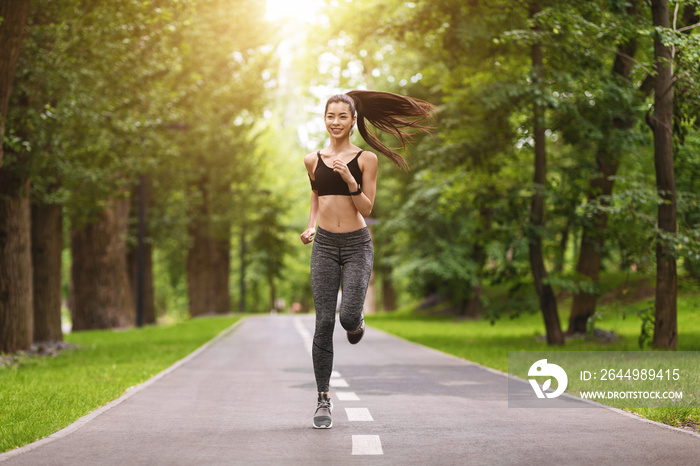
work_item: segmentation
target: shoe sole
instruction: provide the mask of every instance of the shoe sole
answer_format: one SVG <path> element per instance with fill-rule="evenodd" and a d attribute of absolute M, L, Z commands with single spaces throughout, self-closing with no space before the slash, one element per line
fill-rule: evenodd
<path fill-rule="evenodd" d="M 362 339 L 364 335 L 364 328 L 363 331 L 357 334 L 353 334 L 347 333 L 347 337 L 348 341 L 352 344 L 356 344 L 360 342 Z"/>
<path fill-rule="evenodd" d="M 352 344 L 356 344 L 360 342 L 363 337 L 365 332 L 365 328 L 364 321 L 361 325 L 361 331 L 357 333 L 353 333 L 347 332 L 347 337 L 348 341 Z"/>
<path fill-rule="evenodd" d="M 314 417 L 313 424 L 313 428 L 318 429 L 328 429 L 332 428 L 332 420 L 330 416 L 319 416 L 318 421 L 319 424 L 323 424 L 327 421 L 330 425 L 317 425 L 317 421 Z M 334 402 L 330 401 L 330 410 L 332 413 L 333 407 L 333 403 Z"/>
<path fill-rule="evenodd" d="M 328 419 L 329 423 L 328 425 L 317 425 L 315 420 L 314 419 L 313 428 L 318 429 L 328 429 L 332 428 L 332 420 Z M 322 420 L 325 421 L 325 420 L 326 419 Z M 321 422 L 318 423 L 321 424 Z"/>

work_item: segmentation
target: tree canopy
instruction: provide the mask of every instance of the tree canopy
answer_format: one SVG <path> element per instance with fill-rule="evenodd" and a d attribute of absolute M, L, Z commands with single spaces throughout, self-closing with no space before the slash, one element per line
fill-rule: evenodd
<path fill-rule="evenodd" d="M 137 299 L 136 283 L 151 279 L 157 313 L 198 314 L 311 307 L 307 249 L 299 245 L 298 234 L 306 223 L 309 191 L 302 155 L 323 145 L 322 105 L 331 94 L 358 88 L 407 94 L 440 106 L 434 136 L 416 135 L 406 156 L 411 170 L 405 174 L 382 159 L 371 228 L 376 247 L 375 276 L 384 309 L 411 302 L 443 306 L 463 315 L 496 320 L 507 314 L 542 311 L 550 344 L 564 341 L 558 333 L 581 333 L 594 323 L 602 270 L 640 271 L 657 276 L 657 322 L 672 322 L 676 262 L 682 279 L 700 274 L 700 78 L 700 1 L 692 0 L 640 2 L 594 1 L 332 0 L 321 10 L 290 17 L 272 17 L 263 3 L 240 0 L 133 0 L 118 2 L 33 0 L 20 41 L 18 31 L 8 33 L 21 45 L 4 122 L 1 219 L 17 231 L 50 228 L 29 213 L 29 206 L 52 206 L 65 216 L 50 230 L 69 234 L 73 274 L 63 279 L 63 295 L 78 320 L 82 292 L 108 293 L 107 287 L 90 278 L 88 257 L 119 273 L 104 280 L 124 283 L 122 297 L 106 294 L 100 299 L 120 309 Z M 2 335 L 28 331 L 33 304 L 28 275 L 32 258 L 28 238 L 8 245 L 0 260 L 27 266 L 5 285 L 9 291 L 0 308 Z M 565 292 L 574 295 L 570 320 L 560 324 L 554 294 Z M 100 241 L 114 251 L 111 256 L 85 252 Z M 488 289 L 506 289 L 506 301 L 490 301 Z M 656 334 L 673 335 L 673 323 L 656 328 Z M 3 341 L 0 352 L 27 345 L 22 343 Z M 653 343 L 658 347 L 674 347 L 673 336 Z M 151 275 L 136 274 L 146 263 Z M 57 252 L 67 248 L 60 236 Z"/>

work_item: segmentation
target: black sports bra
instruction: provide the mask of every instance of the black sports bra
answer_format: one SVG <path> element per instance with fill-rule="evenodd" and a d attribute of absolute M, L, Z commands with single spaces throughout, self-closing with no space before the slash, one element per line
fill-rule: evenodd
<path fill-rule="evenodd" d="M 339 195 L 350 196 L 350 192 L 347 184 L 338 173 L 335 172 L 323 162 L 320 151 L 317 151 L 318 161 L 314 173 L 314 180 L 309 176 L 312 190 L 317 191 L 319 196 L 334 195 Z M 360 170 L 358 161 L 360 154 L 364 151 L 360 150 L 355 157 L 347 165 L 350 172 L 360 187 L 362 180 L 362 171 Z"/>

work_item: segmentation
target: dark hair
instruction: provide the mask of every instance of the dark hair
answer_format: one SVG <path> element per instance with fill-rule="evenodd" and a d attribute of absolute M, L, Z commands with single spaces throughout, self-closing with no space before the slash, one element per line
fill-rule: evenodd
<path fill-rule="evenodd" d="M 409 166 L 404 159 L 393 150 L 401 148 L 405 150 L 407 142 L 411 140 L 412 134 L 403 130 L 405 128 L 411 128 L 428 133 L 434 128 L 423 123 L 434 116 L 436 108 L 433 104 L 422 100 L 386 92 L 353 90 L 347 93 L 333 96 L 327 101 L 324 115 L 328 108 L 329 104 L 339 102 L 348 104 L 353 115 L 357 112 L 357 127 L 360 134 L 367 144 L 390 159 L 398 166 L 407 171 Z M 399 146 L 392 148 L 386 146 L 367 128 L 365 120 L 372 124 L 375 128 L 393 135 L 399 141 Z"/>

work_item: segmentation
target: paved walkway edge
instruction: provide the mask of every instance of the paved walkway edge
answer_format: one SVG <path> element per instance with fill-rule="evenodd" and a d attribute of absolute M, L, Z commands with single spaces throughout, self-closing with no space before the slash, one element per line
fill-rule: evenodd
<path fill-rule="evenodd" d="M 657 426 L 684 434 L 690 435 L 700 439 L 700 433 L 666 424 L 648 419 L 636 414 L 625 411 L 621 409 L 609 406 L 590 400 L 584 399 L 564 392 L 563 396 L 607 409 L 616 413 L 639 421 Z M 386 333 L 391 336 L 402 340 L 410 344 L 420 346 L 427 349 L 459 360 L 481 368 L 487 371 L 504 377 L 519 380 L 527 384 L 527 380 L 501 371 L 496 369 L 490 368 L 463 358 L 417 343 L 375 328 L 374 330 Z"/>
<path fill-rule="evenodd" d="M 112 401 L 80 418 L 68 426 L 40 440 L 0 454 L 0 462 L 6 461 L 13 457 L 29 452 L 44 445 L 67 436 L 76 431 L 93 419 L 112 408 L 118 405 L 140 391 L 146 388 L 180 367 L 192 360 L 212 345 L 232 332 L 246 318 L 243 317 L 229 327 L 225 329 L 212 339 L 184 358 L 178 361 L 166 369 L 140 384 L 127 388 L 125 393 L 120 397 Z"/>

